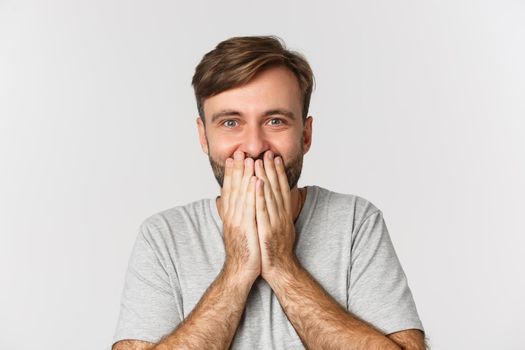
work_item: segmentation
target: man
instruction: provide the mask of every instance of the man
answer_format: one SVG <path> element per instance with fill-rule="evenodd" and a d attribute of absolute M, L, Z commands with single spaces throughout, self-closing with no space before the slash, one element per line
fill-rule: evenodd
<path fill-rule="evenodd" d="M 147 349 L 322 349 L 425 349 L 424 334 L 407 281 L 391 242 L 381 211 L 362 197 L 336 193 L 317 186 L 297 187 L 304 155 L 311 147 L 313 118 L 307 114 L 313 83 L 313 74 L 306 60 L 299 54 L 287 50 L 276 37 L 237 37 L 221 42 L 216 48 L 205 55 L 197 67 L 193 80 L 199 114 L 197 125 L 202 149 L 208 155 L 213 172 L 221 188 L 220 196 L 215 199 L 205 199 L 163 211 L 145 220 L 136 241 L 129 264 L 113 350 Z"/>

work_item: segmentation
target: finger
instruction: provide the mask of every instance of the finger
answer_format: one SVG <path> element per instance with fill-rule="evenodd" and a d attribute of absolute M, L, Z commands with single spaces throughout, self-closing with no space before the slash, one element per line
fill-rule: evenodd
<path fill-rule="evenodd" d="M 237 201 L 238 193 L 239 193 L 244 169 L 244 153 L 240 151 L 236 151 L 234 154 L 233 166 L 231 180 L 231 187 L 229 203 L 229 208 L 235 211 Z"/>
<path fill-rule="evenodd" d="M 255 194 L 256 202 L 256 214 L 257 230 L 259 234 L 259 238 L 260 244 L 264 242 L 263 240 L 268 233 L 269 233 L 271 229 L 269 215 L 267 209 L 264 191 L 265 192 L 264 181 L 258 178 L 256 185 L 256 196 Z M 260 247 L 262 252 L 265 247 Z"/>
<path fill-rule="evenodd" d="M 243 176 L 241 181 L 240 190 L 237 200 L 235 214 L 234 213 L 235 218 L 234 222 L 240 223 L 242 218 L 243 212 L 244 203 L 246 199 L 246 195 L 249 187 L 251 178 L 253 175 L 253 158 L 245 158 L 244 163 Z"/>
<path fill-rule="evenodd" d="M 281 193 L 285 209 L 288 214 L 292 216 L 291 201 L 291 190 L 289 186 L 288 180 L 285 169 L 284 163 L 282 157 L 275 157 L 275 166 L 280 185 Z"/>
<path fill-rule="evenodd" d="M 273 196 L 273 192 L 271 186 L 264 168 L 262 160 L 257 160 L 255 169 L 257 177 L 263 180 L 264 192 L 263 190 L 267 210 L 269 215 L 271 224 L 275 224 L 278 219 L 278 208 Z"/>
<path fill-rule="evenodd" d="M 255 209 L 256 183 L 257 179 L 255 176 L 251 176 L 248 185 L 244 203 L 243 214 L 243 222 L 246 226 L 244 227 L 254 227 L 256 224 Z"/>
<path fill-rule="evenodd" d="M 284 209 L 280 188 L 279 182 L 275 168 L 274 161 L 274 155 L 272 151 L 267 151 L 264 156 L 264 168 L 269 181 L 271 186 L 275 201 L 279 210 Z"/>
<path fill-rule="evenodd" d="M 231 192 L 231 187 L 233 167 L 233 158 L 227 158 L 225 162 L 225 168 L 223 182 L 223 186 L 221 189 L 221 196 L 222 212 L 226 213 L 228 212 L 230 192 Z"/>

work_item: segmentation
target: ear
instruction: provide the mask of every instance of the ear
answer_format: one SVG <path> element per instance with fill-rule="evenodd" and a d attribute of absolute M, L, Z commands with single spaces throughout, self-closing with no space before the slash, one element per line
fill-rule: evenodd
<path fill-rule="evenodd" d="M 206 133 L 204 124 L 201 118 L 197 116 L 197 119 L 196 119 L 199 137 L 199 141 L 202 149 L 204 153 L 208 154 L 208 146 L 206 137 Z"/>
<path fill-rule="evenodd" d="M 303 155 L 307 153 L 309 150 L 311 146 L 312 140 L 312 128 L 313 118 L 312 116 L 308 116 L 305 121 L 305 124 L 303 130 L 303 147 L 304 151 Z"/>

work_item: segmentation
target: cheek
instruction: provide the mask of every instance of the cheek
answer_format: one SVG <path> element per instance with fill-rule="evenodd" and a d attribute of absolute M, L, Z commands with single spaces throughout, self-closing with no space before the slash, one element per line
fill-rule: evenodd
<path fill-rule="evenodd" d="M 302 154 L 301 149 L 301 144 L 299 141 L 295 140 L 293 141 L 289 141 L 274 145 L 275 148 L 282 157 L 287 162 L 301 154 Z"/>
<path fill-rule="evenodd" d="M 213 140 L 209 139 L 209 147 L 211 156 L 224 162 L 228 157 L 233 157 L 233 154 L 237 148 L 236 144 L 231 142 L 227 140 Z"/>
<path fill-rule="evenodd" d="M 302 146 L 301 134 L 293 134 L 295 135 L 291 136 L 278 140 L 274 143 L 276 147 L 282 149 L 284 154 L 295 155 L 301 152 L 301 144 Z"/>

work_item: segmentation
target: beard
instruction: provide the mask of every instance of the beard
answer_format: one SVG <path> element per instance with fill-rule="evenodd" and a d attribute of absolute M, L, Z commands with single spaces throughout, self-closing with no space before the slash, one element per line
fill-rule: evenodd
<path fill-rule="evenodd" d="M 288 161 L 287 161 L 281 156 L 284 162 L 285 171 L 290 189 L 292 189 L 296 187 L 301 174 L 303 162 L 303 141 L 301 138 L 300 147 L 300 151 L 298 154 Z M 213 171 L 215 177 L 221 189 L 223 186 L 224 174 L 225 168 L 225 164 L 223 161 L 222 163 L 214 159 L 211 155 L 211 151 L 208 143 L 208 155 L 211 167 Z M 254 161 L 258 159 L 263 159 L 264 153 L 263 153 L 256 158 L 252 158 Z M 275 158 L 276 157 L 281 155 L 275 154 Z"/>

